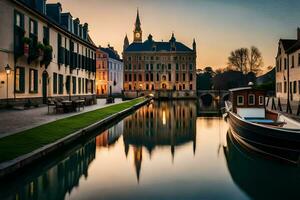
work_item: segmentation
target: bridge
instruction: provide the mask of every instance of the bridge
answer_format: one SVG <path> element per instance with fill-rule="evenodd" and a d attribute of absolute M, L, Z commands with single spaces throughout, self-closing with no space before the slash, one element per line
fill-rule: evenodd
<path fill-rule="evenodd" d="M 224 102 L 229 99 L 229 91 L 227 90 L 198 90 L 197 92 L 198 110 L 198 115 L 212 115 L 219 114 L 220 112 L 221 107 L 224 107 Z"/>

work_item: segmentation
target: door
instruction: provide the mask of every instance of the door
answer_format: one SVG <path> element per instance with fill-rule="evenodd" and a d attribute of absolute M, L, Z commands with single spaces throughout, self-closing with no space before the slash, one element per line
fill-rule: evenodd
<path fill-rule="evenodd" d="M 48 73 L 45 71 L 44 70 L 42 77 L 42 87 L 43 103 L 46 104 L 47 102 L 47 94 L 48 78 Z"/>

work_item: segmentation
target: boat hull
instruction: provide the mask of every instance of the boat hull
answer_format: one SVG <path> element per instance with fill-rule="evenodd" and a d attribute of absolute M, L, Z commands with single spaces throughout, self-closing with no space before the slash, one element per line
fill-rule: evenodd
<path fill-rule="evenodd" d="M 242 119 L 233 113 L 228 111 L 228 119 L 230 126 L 231 131 L 234 137 L 242 143 L 246 147 L 269 156 L 293 162 L 298 162 L 300 153 L 300 133 L 296 131 L 285 130 L 278 128 L 272 128 L 265 126 L 252 123 Z"/>

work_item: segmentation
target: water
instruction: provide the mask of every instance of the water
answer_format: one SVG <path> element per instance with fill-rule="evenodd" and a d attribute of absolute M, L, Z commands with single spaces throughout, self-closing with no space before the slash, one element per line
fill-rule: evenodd
<path fill-rule="evenodd" d="M 197 107 L 195 101 L 176 101 L 172 102 L 156 102 L 140 109 L 105 131 L 99 132 L 97 136 L 77 144 L 55 156 L 41 162 L 25 172 L 0 183 L 0 199 L 80 199 L 231 199 L 300 199 L 300 194 L 297 188 L 300 184 L 300 171 L 298 167 L 290 166 L 273 161 L 264 159 L 245 150 L 232 141 L 227 133 L 229 127 L 222 118 L 214 117 L 197 117 Z"/>

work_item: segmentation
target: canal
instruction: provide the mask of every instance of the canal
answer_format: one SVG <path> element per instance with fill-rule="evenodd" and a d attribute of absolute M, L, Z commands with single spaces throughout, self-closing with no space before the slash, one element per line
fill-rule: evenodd
<path fill-rule="evenodd" d="M 197 117 L 197 106 L 195 101 L 164 101 L 154 102 L 141 108 L 104 131 L 97 132 L 94 136 L 61 152 L 57 156 L 52 156 L 27 170 L 11 178 L 0 183 L 0 200 L 17 199 L 21 200 L 34 199 L 50 200 L 67 199 L 182 199 L 299 199 L 300 167 L 292 166 L 263 158 L 244 149 L 231 139 L 228 124 L 220 117 Z"/>

